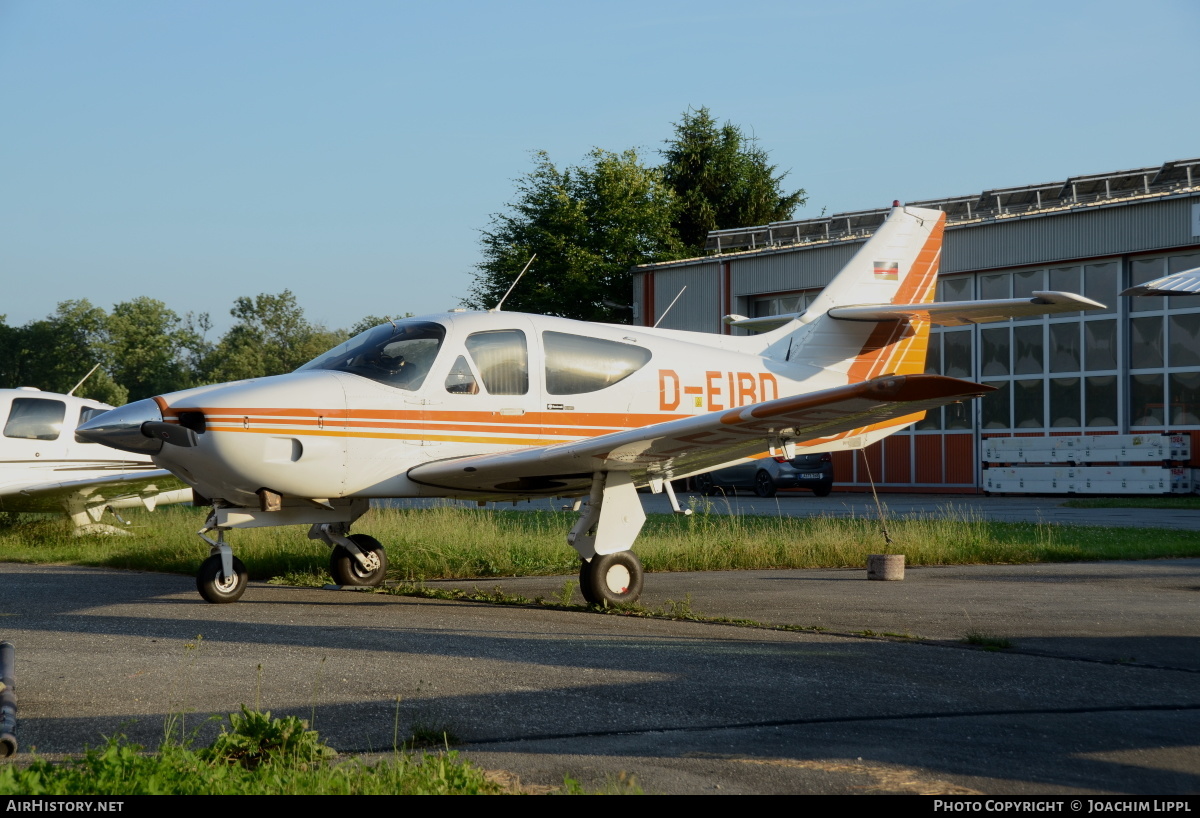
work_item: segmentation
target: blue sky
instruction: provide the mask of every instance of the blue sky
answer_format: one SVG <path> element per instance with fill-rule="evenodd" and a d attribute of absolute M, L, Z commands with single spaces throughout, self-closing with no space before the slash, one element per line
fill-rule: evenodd
<path fill-rule="evenodd" d="M 222 330 L 235 296 L 292 289 L 310 319 L 341 328 L 368 314 L 426 313 L 456 307 L 472 281 L 480 231 L 513 195 L 513 180 L 531 169 L 530 150 L 545 149 L 558 164 L 577 164 L 591 147 L 640 149 L 652 162 L 682 110 L 702 106 L 754 133 L 810 200 L 796 218 L 1024 184 L 1200 156 L 1195 34 L 1200 18 L 1196 0 L 1004 2 L 655 2 L 403 2 L 0 0 L 0 313 L 15 325 L 50 314 L 64 298 L 86 298 L 103 307 L 143 294 L 162 300 L 177 312 L 209 312 Z"/>

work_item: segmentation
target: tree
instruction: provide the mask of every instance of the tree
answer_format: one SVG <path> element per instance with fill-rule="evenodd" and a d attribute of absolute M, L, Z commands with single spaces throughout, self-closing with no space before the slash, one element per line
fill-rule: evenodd
<path fill-rule="evenodd" d="M 260 294 L 254 297 L 238 297 L 230 313 L 237 321 L 205 358 L 201 366 L 203 382 L 218 382 L 269 376 L 290 372 L 344 340 L 344 333 L 331 331 L 306 319 L 292 292 L 286 289 L 278 295 Z"/>
<path fill-rule="evenodd" d="M 789 193 L 782 191 L 782 182 L 789 172 L 776 173 L 777 166 L 769 164 L 767 151 L 760 147 L 754 137 L 747 137 L 739 127 L 729 122 L 719 126 L 706 107 L 683 112 L 681 121 L 675 124 L 675 138 L 666 141 L 667 148 L 661 151 L 663 179 L 676 195 L 679 205 L 675 226 L 681 242 L 695 254 L 702 253 L 708 231 L 761 224 L 789 219 L 796 207 L 806 203 L 805 191 L 801 188 Z"/>
<path fill-rule="evenodd" d="M 107 339 L 107 313 L 86 300 L 59 302 L 55 314 L 17 328 L 5 326 L 0 338 L 4 344 L 4 352 L 0 356 L 4 369 L 2 387 L 33 386 L 47 391 L 68 392 L 99 363 L 100 368 L 80 386 L 77 394 L 115 405 L 126 402 L 129 393 L 105 369 L 104 345 Z"/>
<path fill-rule="evenodd" d="M 143 296 L 114 306 L 107 320 L 107 338 L 103 345 L 106 361 L 105 368 L 115 381 L 129 391 L 128 400 L 136 400 L 195 386 L 195 374 L 191 365 L 196 353 L 202 350 L 203 342 L 191 319 L 186 323 L 162 302 Z"/>
<path fill-rule="evenodd" d="M 503 305 L 507 309 L 605 322 L 627 322 L 632 266 L 677 257 L 680 248 L 672 224 L 676 207 L 673 194 L 664 184 L 660 170 L 644 166 L 634 150 L 617 153 L 592 149 L 582 166 L 558 169 L 543 150 L 534 154 L 534 170 L 517 180 L 517 196 L 506 212 L 492 215 L 491 228 L 482 232 L 483 257 L 466 304 L 481 309 L 495 307 L 533 254 L 537 260 Z"/>

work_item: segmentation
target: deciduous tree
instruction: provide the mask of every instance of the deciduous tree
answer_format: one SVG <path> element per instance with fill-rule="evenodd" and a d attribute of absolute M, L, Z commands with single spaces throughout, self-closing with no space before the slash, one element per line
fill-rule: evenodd
<path fill-rule="evenodd" d="M 595 148 L 580 166 L 557 168 L 544 151 L 534 153 L 534 170 L 517 180 L 517 195 L 504 212 L 493 215 L 490 229 L 483 230 L 483 255 L 471 293 L 465 304 L 482 309 L 495 307 L 533 254 L 537 261 L 504 303 L 505 309 L 608 322 L 628 322 L 632 266 L 675 257 L 680 250 L 672 225 L 676 203 L 659 170 L 645 166 L 633 149 L 618 154 Z"/>
<path fill-rule="evenodd" d="M 720 126 L 706 107 L 684 112 L 673 137 L 660 152 L 664 160 L 662 167 L 664 180 L 676 195 L 679 205 L 675 224 L 680 240 L 695 254 L 702 253 L 708 231 L 763 224 L 791 218 L 795 209 L 806 202 L 805 190 L 784 191 L 781 184 L 789 172 L 777 173 L 777 166 L 770 164 L 768 152 L 730 121 Z"/>
<path fill-rule="evenodd" d="M 253 297 L 238 297 L 230 313 L 237 321 L 208 354 L 202 367 L 204 382 L 220 382 L 282 374 L 291 371 L 344 340 L 345 333 L 332 331 L 307 320 L 293 293 L 286 289 L 277 295 L 263 293 Z"/>

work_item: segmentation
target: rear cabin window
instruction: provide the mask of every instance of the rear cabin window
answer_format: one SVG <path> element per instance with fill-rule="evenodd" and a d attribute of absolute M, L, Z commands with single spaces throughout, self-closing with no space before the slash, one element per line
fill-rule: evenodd
<path fill-rule="evenodd" d="M 39 440 L 57 440 L 61 432 L 65 413 L 65 402 L 39 398 L 17 398 L 12 401 L 11 411 L 4 428 L 4 436 L 9 438 Z"/>
<path fill-rule="evenodd" d="M 474 333 L 467 338 L 465 346 L 479 373 L 486 391 L 493 395 L 527 395 L 529 382 L 527 341 L 524 333 L 518 330 L 499 330 Z"/>
<path fill-rule="evenodd" d="M 542 335 L 546 358 L 546 382 L 548 395 L 569 395 L 595 392 L 620 382 L 645 366 L 653 356 L 649 350 L 631 344 L 563 333 L 546 331 Z"/>

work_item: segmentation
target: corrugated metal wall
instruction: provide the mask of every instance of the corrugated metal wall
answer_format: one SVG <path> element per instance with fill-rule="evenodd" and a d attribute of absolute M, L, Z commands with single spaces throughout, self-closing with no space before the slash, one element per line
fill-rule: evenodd
<path fill-rule="evenodd" d="M 723 314 L 721 306 L 722 262 L 712 262 L 655 270 L 653 322 L 660 318 L 685 285 L 687 289 L 658 325 L 664 328 L 720 333 L 722 328 L 721 319 Z"/>
<path fill-rule="evenodd" d="M 794 290 L 824 287 L 862 245 L 862 240 L 789 252 L 779 251 L 743 257 L 730 257 L 732 293 L 735 298 L 745 296 Z"/>
<path fill-rule="evenodd" d="M 1197 197 L 1143 202 L 952 228 L 946 231 L 941 270 L 943 274 L 973 271 L 992 268 L 1051 263 L 1062 260 L 1120 254 L 1188 245 L 1197 242 L 1190 229 L 1191 207 Z"/>

